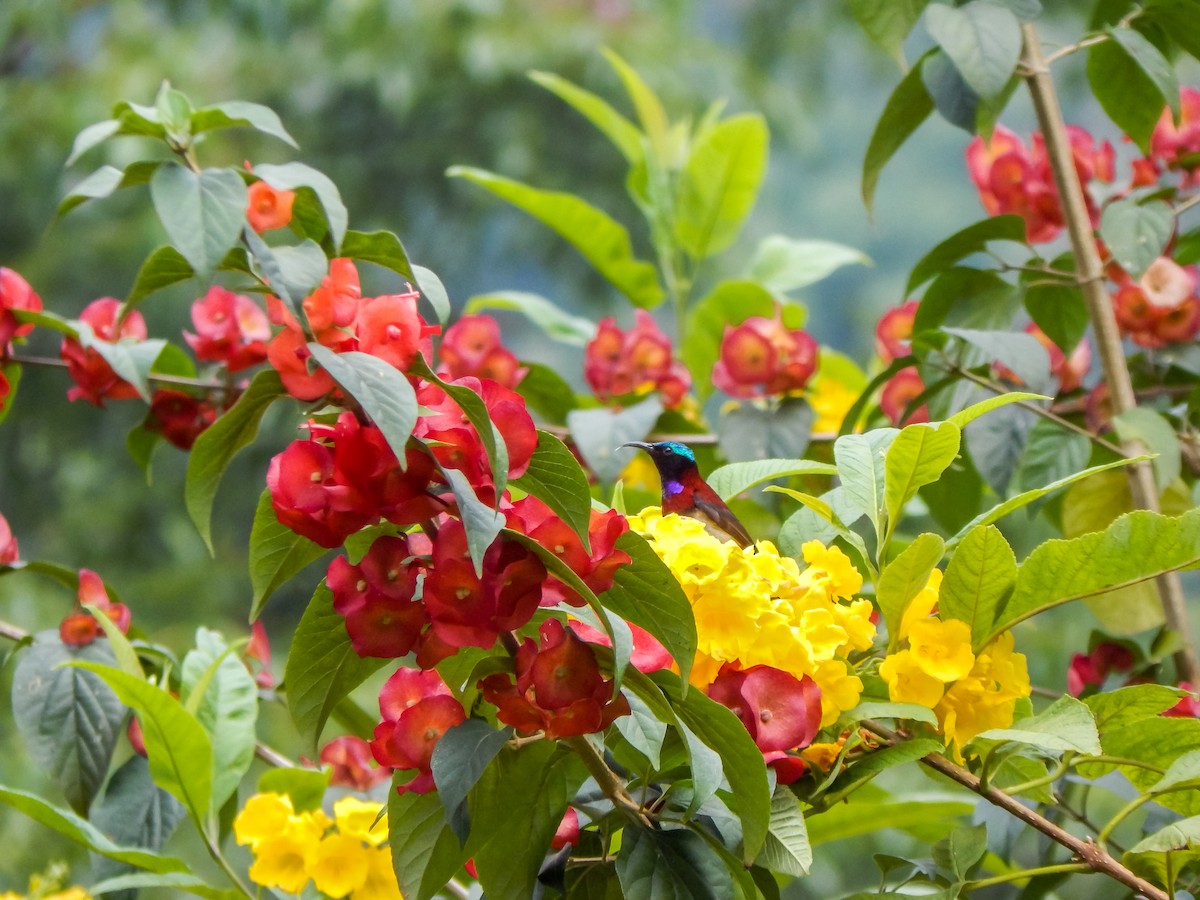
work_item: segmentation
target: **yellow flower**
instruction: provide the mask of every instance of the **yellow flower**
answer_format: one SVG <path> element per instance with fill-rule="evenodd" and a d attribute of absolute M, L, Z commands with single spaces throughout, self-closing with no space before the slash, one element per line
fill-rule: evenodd
<path fill-rule="evenodd" d="M 333 834 L 323 838 L 311 851 L 307 859 L 307 870 L 318 890 L 333 898 L 343 897 L 361 886 L 366 879 L 368 871 L 368 854 L 373 853 L 359 838 L 348 834 Z"/>
<path fill-rule="evenodd" d="M 808 399 L 810 405 L 818 415 L 811 429 L 818 433 L 838 433 L 844 419 L 861 392 L 832 377 L 819 375 L 812 384 Z"/>
<path fill-rule="evenodd" d="M 944 685 L 940 680 L 929 675 L 920 667 L 911 650 L 903 650 L 885 657 L 879 668 L 879 674 L 888 684 L 890 699 L 894 702 L 903 702 L 914 703 L 933 709 L 943 697 Z"/>
<path fill-rule="evenodd" d="M 943 621 L 936 618 L 919 619 L 911 625 L 908 638 L 914 660 L 925 673 L 945 683 L 951 682 L 964 677 L 970 673 L 975 662 L 975 657 L 971 650 L 971 628 L 964 622 L 956 620 Z"/>
<path fill-rule="evenodd" d="M 286 893 L 298 894 L 303 890 L 309 879 L 306 862 L 306 857 L 312 845 L 311 841 L 305 839 L 290 829 L 276 836 L 261 838 L 254 849 L 256 860 L 249 870 L 249 878 L 263 887 L 277 887 Z"/>
<path fill-rule="evenodd" d="M 1004 632 L 981 651 L 972 674 L 990 679 L 992 690 L 1007 699 L 1015 699 L 1030 696 L 1030 685 L 1025 655 L 1013 652 L 1014 640 L 1012 632 Z"/>
<path fill-rule="evenodd" d="M 931 572 L 926 585 L 910 602 L 903 614 L 899 630 L 898 639 L 902 640 L 906 638 L 914 623 L 930 616 L 938 602 L 943 574 L 942 570 L 934 568 Z"/>
<path fill-rule="evenodd" d="M 367 851 L 367 874 L 363 883 L 353 892 L 352 900 L 403 900 L 398 886 L 390 852 L 386 846 Z"/>
<path fill-rule="evenodd" d="M 353 796 L 347 796 L 338 800 L 334 805 L 335 822 L 339 832 L 377 846 L 387 841 L 388 831 L 386 815 L 380 818 L 380 813 L 383 807 L 379 802 L 365 801 Z"/>
<path fill-rule="evenodd" d="M 658 492 L 660 481 L 655 464 L 648 454 L 640 453 L 634 453 L 630 461 L 620 473 L 620 479 L 625 487 Z"/>
<path fill-rule="evenodd" d="M 852 600 L 848 605 L 834 604 L 831 608 L 847 635 L 847 646 L 839 649 L 840 654 L 850 650 L 863 651 L 870 649 L 873 644 L 876 630 L 871 618 L 873 607 L 869 599 Z"/>
<path fill-rule="evenodd" d="M 290 798 L 285 794 L 264 793 L 255 795 L 248 799 L 244 807 L 235 819 L 233 827 L 237 843 L 243 845 L 248 844 L 255 849 L 261 841 L 269 837 L 278 836 L 286 830 L 295 814 Z"/>
<path fill-rule="evenodd" d="M 822 714 L 821 727 L 827 727 L 835 723 L 842 713 L 857 706 L 863 689 L 863 684 L 860 678 L 850 673 L 846 663 L 838 659 L 833 659 L 820 664 L 813 677 L 821 691 Z"/>
<path fill-rule="evenodd" d="M 952 685 L 935 709 L 948 744 L 952 744 L 957 758 L 962 759 L 961 747 L 985 730 L 1008 727 L 1012 724 L 1016 700 L 1029 695 L 1030 687 L 1024 654 L 1013 652 L 1014 640 L 1010 631 L 1002 634 L 981 651 L 969 675 Z"/>
<path fill-rule="evenodd" d="M 52 894 L 43 896 L 40 900 L 91 900 L 91 897 L 83 887 L 79 886 L 73 886 Z"/>
<path fill-rule="evenodd" d="M 844 739 L 837 742 L 819 742 L 811 744 L 800 751 L 801 758 L 810 765 L 820 769 L 824 772 L 829 772 L 842 750 L 844 743 Z"/>
<path fill-rule="evenodd" d="M 830 597 L 838 597 L 847 599 L 862 588 L 863 580 L 861 575 L 854 567 L 849 558 L 840 548 L 831 545 L 827 547 L 816 539 L 805 543 L 802 547 L 803 556 L 809 567 L 803 574 L 824 587 Z"/>

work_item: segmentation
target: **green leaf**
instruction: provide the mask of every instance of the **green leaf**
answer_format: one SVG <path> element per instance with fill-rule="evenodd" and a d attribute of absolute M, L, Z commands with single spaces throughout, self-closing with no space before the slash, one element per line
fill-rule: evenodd
<path fill-rule="evenodd" d="M 464 310 L 464 314 L 475 314 L 483 310 L 496 309 L 512 310 L 520 313 L 552 339 L 571 346 L 583 347 L 595 336 L 596 324 L 588 319 L 572 315 L 541 295 L 515 291 L 501 291 L 474 296 L 469 299 Z"/>
<path fill-rule="evenodd" d="M 528 370 L 516 389 L 525 400 L 531 412 L 535 412 L 553 424 L 560 425 L 565 424 L 567 415 L 573 410 L 578 408 L 578 400 L 572 388 L 555 369 L 541 363 L 522 361 L 522 366 Z"/>
<path fill-rule="evenodd" d="M 81 130 L 74 139 L 72 149 L 64 165 L 70 168 L 84 153 L 108 139 L 121 133 L 121 122 L 116 119 L 108 119 L 90 125 Z"/>
<path fill-rule="evenodd" d="M 1127 853 L 1165 852 L 1193 848 L 1200 844 L 1200 816 L 1195 816 L 1172 823 L 1140 841 Z"/>
<path fill-rule="evenodd" d="M 337 353 L 316 342 L 309 342 L 307 346 L 315 359 L 347 393 L 353 397 L 380 430 L 396 457 L 402 469 L 406 464 L 406 446 L 417 419 L 417 403 L 413 387 L 406 376 L 385 360 L 361 351 Z M 498 480 L 502 485 L 503 473 L 497 473 Z"/>
<path fill-rule="evenodd" d="M 658 771 L 661 766 L 661 752 L 667 732 L 667 724 L 659 719 L 651 708 L 635 693 L 631 691 L 625 693 L 631 710 L 630 715 L 618 717 L 613 723 L 624 739 L 645 757 L 652 770 Z"/>
<path fill-rule="evenodd" d="M 864 702 L 843 715 L 843 720 L 850 722 L 858 722 L 864 719 L 894 718 L 925 722 L 937 727 L 937 717 L 933 710 L 915 703 L 885 702 Z M 928 749 L 922 741 L 908 742 L 885 749 L 893 750 L 900 746 L 919 745 L 922 751 L 911 757 L 913 759 L 944 749 L 942 745 L 935 741 Z M 864 762 L 857 762 L 854 767 L 857 772 Z M 867 757 L 868 761 L 879 754 L 872 754 Z"/>
<path fill-rule="evenodd" d="M 885 796 L 875 799 L 868 805 L 857 798 L 807 819 L 810 841 L 814 847 L 824 843 L 870 833 L 882 828 L 893 828 L 920 834 L 924 840 L 930 835 L 944 833 L 947 823 L 960 817 L 970 815 L 975 806 L 971 802 L 939 799 L 929 799 L 917 804 L 908 799 L 898 802 L 887 802 Z"/>
<path fill-rule="evenodd" d="M 542 500 L 580 536 L 586 550 L 590 547 L 588 532 L 591 515 L 591 497 L 587 479 L 575 457 L 562 441 L 545 431 L 538 431 L 538 443 L 526 472 L 520 478 L 513 480 L 512 485 Z"/>
<path fill-rule="evenodd" d="M 849 5 L 852 14 L 869 38 L 885 50 L 903 70 L 906 66 L 903 51 L 903 43 L 920 17 L 929 0 L 850 0 Z"/>
<path fill-rule="evenodd" d="M 168 244 L 156 249 L 142 264 L 126 302 L 129 307 L 135 306 L 146 297 L 163 288 L 189 279 L 195 274 L 192 267 L 179 251 Z"/>
<path fill-rule="evenodd" d="M 1087 76 L 1092 92 L 1109 118 L 1145 153 L 1149 152 L 1150 138 L 1165 103 L 1160 88 L 1146 72 L 1139 60 L 1130 55 L 1123 43 L 1115 38 L 1090 46 L 1087 58 Z"/>
<path fill-rule="evenodd" d="M 276 113 L 268 107 L 255 103 L 234 100 L 209 105 L 194 111 L 191 116 L 191 131 L 196 134 L 213 129 L 241 126 L 248 126 L 260 132 L 278 138 L 298 150 L 298 145 L 287 131 Z"/>
<path fill-rule="evenodd" d="M 618 75 L 637 112 L 638 118 L 648 138 L 650 147 L 653 153 L 662 164 L 666 164 L 668 159 L 670 135 L 670 125 L 663 107 L 659 99 L 634 69 L 615 52 L 607 47 L 602 47 L 601 51 L 606 60 Z"/>
<path fill-rule="evenodd" d="M 1086 467 L 1091 451 L 1091 443 L 1087 435 L 1067 430 L 1056 422 L 1040 418 L 1030 430 L 1016 474 L 1016 481 L 1022 490 L 1057 481 L 1080 472 Z"/>
<path fill-rule="evenodd" d="M 847 434 L 840 437 L 834 442 L 834 457 L 846 501 L 861 514 L 868 515 L 878 537 L 882 538 L 881 517 L 884 507 L 885 462 L 887 451 L 900 433 L 898 429 L 884 428 L 861 434 Z M 846 524 L 854 524 L 843 517 Z"/>
<path fill-rule="evenodd" d="M 212 553 L 213 547 L 211 533 L 211 513 L 218 487 L 226 469 L 235 455 L 255 439 L 261 419 L 266 410 L 284 391 L 278 375 L 272 368 L 259 371 L 237 402 L 197 438 L 189 455 L 185 488 L 185 501 L 190 517 Z"/>
<path fill-rule="evenodd" d="M 403 897 L 427 900 L 438 894 L 466 861 L 468 854 L 445 823 L 442 803 L 436 794 L 399 793 L 394 789 L 389 791 L 388 808 L 389 842 L 394 868 Z"/>
<path fill-rule="evenodd" d="M 959 826 L 953 829 L 948 836 L 933 847 L 933 859 L 940 866 L 950 871 L 958 882 L 966 882 L 974 866 L 982 859 L 987 850 L 987 833 L 986 824 L 973 826 Z"/>
<path fill-rule="evenodd" d="M 613 587 L 600 595 L 600 601 L 608 609 L 625 619 L 643 628 L 661 642 L 676 662 L 684 679 L 688 677 L 696 654 L 697 642 L 695 621 L 687 598 L 674 575 L 660 559 L 644 538 L 632 532 L 627 532 L 618 537 L 615 547 L 631 556 L 631 563 L 615 570 Z"/>
<path fill-rule="evenodd" d="M 722 121 L 702 135 L 691 149 L 680 181 L 675 223 L 675 234 L 680 246 L 696 260 L 702 260 L 727 248 L 733 243 L 755 202 L 766 170 L 769 136 L 765 119 L 759 114 L 742 114 Z"/>
<path fill-rule="evenodd" d="M 1174 760 L 1156 783 L 1150 788 L 1150 794 L 1155 795 L 1180 790 L 1182 786 L 1196 786 L 1200 779 L 1200 750 L 1193 750 L 1185 753 Z"/>
<path fill-rule="evenodd" d="M 719 357 L 720 345 L 726 328 L 735 326 L 753 316 L 773 317 L 776 307 L 776 299 L 766 287 L 751 280 L 721 281 L 690 308 L 686 316 L 685 337 L 679 354 L 692 376 L 693 387 L 701 403 L 712 393 L 711 372 Z"/>
<path fill-rule="evenodd" d="M 22 376 L 23 366 L 10 362 L 0 365 L 0 374 L 8 380 L 8 391 L 3 404 L 0 408 L 0 424 L 4 421 L 13 408 Z M 143 468 L 148 469 L 149 461 L 149 455 L 147 452 Z"/>
<path fill-rule="evenodd" d="M 1025 244 L 1025 226 L 1023 218 L 1016 215 L 1001 215 L 987 218 L 966 227 L 938 244 L 921 259 L 911 271 L 904 293 L 909 294 L 917 287 L 965 257 L 984 251 L 990 241 L 1006 241 Z"/>
<path fill-rule="evenodd" d="M 238 784 L 254 760 L 258 709 L 256 683 L 243 662 L 228 648 L 220 635 L 211 629 L 199 627 L 196 634 L 196 648 L 185 655 L 181 671 L 183 698 L 188 707 L 195 709 L 196 718 L 211 738 L 214 764 L 212 802 L 218 808 L 237 791 Z M 200 691 L 199 705 L 193 695 Z"/>
<path fill-rule="evenodd" d="M 652 395 L 635 405 L 616 412 L 604 408 L 571 410 L 567 416 L 568 425 L 574 442 L 585 462 L 601 481 L 614 482 L 628 463 L 628 455 L 619 449 L 624 443 L 641 440 L 650 432 L 662 411 L 662 403 L 658 395 Z"/>
<path fill-rule="evenodd" d="M 768 486 L 767 491 L 785 494 L 800 503 L 832 528 L 832 536 L 840 537 L 859 553 L 863 565 L 867 566 L 868 574 L 872 572 L 870 564 L 870 556 L 862 536 L 848 527 L 839 513 L 829 501 L 832 495 L 838 497 L 845 497 L 840 488 L 826 493 L 823 499 L 786 488 L 775 486 Z M 813 534 L 811 529 L 803 528 L 804 519 L 797 520 L 797 515 L 787 520 L 780 531 L 779 537 L 781 549 L 786 548 L 784 552 L 798 556 L 802 553 L 802 544 L 797 544 L 794 554 L 791 549 L 793 537 L 797 532 L 803 535 L 803 541 L 816 539 L 828 541 L 822 534 Z"/>
<path fill-rule="evenodd" d="M 773 233 L 760 241 L 747 267 L 746 278 L 760 283 L 771 291 L 782 293 L 798 289 L 820 281 L 841 267 L 852 264 L 871 265 L 871 260 L 859 250 L 830 241 L 793 239 Z"/>
<path fill-rule="evenodd" d="M 474 565 L 477 576 L 482 574 L 484 554 L 505 525 L 505 517 L 496 510 L 479 500 L 472 485 L 465 474 L 456 469 L 446 468 L 439 465 L 439 469 L 452 491 L 466 532 L 469 556 Z"/>
<path fill-rule="evenodd" d="M 260 776 L 257 785 L 257 793 L 276 793 L 285 794 L 291 798 L 294 809 L 298 812 L 320 809 L 332 775 L 332 768 L 326 768 L 319 770 L 303 769 L 296 767 L 282 767 L 269 769 Z"/>
<path fill-rule="evenodd" d="M 264 489 L 260 495 L 251 530 L 249 552 L 250 577 L 253 594 L 250 616 L 250 622 L 257 620 L 266 602 L 276 590 L 327 551 L 309 539 L 297 534 L 279 522 L 274 511 L 269 489 Z"/>
<path fill-rule="evenodd" d="M 167 856 L 142 848 L 118 846 L 94 825 L 85 819 L 65 810 L 61 810 L 33 794 L 5 786 L 0 786 L 0 800 L 38 822 L 49 827 L 70 840 L 106 858 L 130 864 L 149 871 L 159 873 L 188 871 L 189 865 L 178 858 Z"/>
<path fill-rule="evenodd" d="M 462 843 L 466 843 L 470 829 L 466 805 L 467 797 L 491 762 L 504 747 L 513 734 L 512 727 L 497 730 L 482 719 L 470 718 L 447 730 L 438 741 L 431 760 L 431 767 L 438 794 L 444 807 L 446 820 Z"/>
<path fill-rule="evenodd" d="M 172 242 L 200 278 L 207 280 L 237 241 L 243 228 L 248 198 L 245 183 L 234 169 L 209 169 L 196 173 L 176 163 L 162 165 L 155 173 L 150 183 L 151 197 L 158 216 Z"/>
<path fill-rule="evenodd" d="M 917 310 L 913 328 L 915 335 L 947 325 L 984 330 L 1007 330 L 1020 304 L 1020 294 L 1015 286 L 1002 278 L 994 271 L 957 266 L 951 266 L 941 271 L 927 288 Z M 975 365 L 979 361 L 967 362 L 967 368 Z"/>
<path fill-rule="evenodd" d="M 59 203 L 55 215 L 61 217 L 88 200 L 108 197 L 121 187 L 124 176 L 122 170 L 105 164 L 75 184 Z"/>
<path fill-rule="evenodd" d="M 1148 792 L 1160 777 L 1159 773 L 1168 769 L 1176 760 L 1200 747 L 1200 720 L 1192 718 L 1155 717 L 1106 733 L 1102 742 L 1105 755 L 1139 761 L 1139 766 L 1124 765 L 1116 767 L 1140 792 Z M 1188 816 L 1200 815 L 1200 790 L 1186 790 L 1178 792 L 1160 794 L 1154 799 L 1162 806 Z M 1082 767 L 1078 770 L 1083 777 L 1093 778 L 1112 770 L 1111 764 L 1096 764 Z"/>
<path fill-rule="evenodd" d="M 989 729 L 976 736 L 987 740 L 1011 741 L 1031 745 L 1043 750 L 1064 752 L 1071 751 L 1097 756 L 1102 752 L 1100 740 L 1095 721 L 1090 710 L 1084 702 L 1065 694 L 1039 714 L 1017 721 L 1008 729 Z"/>
<path fill-rule="evenodd" d="M 1157 454 L 1152 463 L 1156 486 L 1160 494 L 1181 475 L 1180 442 L 1173 425 L 1160 413 L 1145 407 L 1134 407 L 1113 417 L 1112 423 L 1123 445 L 1135 441 L 1142 443 L 1151 454 Z"/>
<path fill-rule="evenodd" d="M 1171 63 L 1154 44 L 1139 32 L 1130 28 L 1106 28 L 1106 34 L 1115 41 L 1153 84 L 1160 96 L 1160 105 L 1164 104 L 1170 109 L 1174 119 L 1178 121 L 1180 114 L 1180 84 Z"/>
<path fill-rule="evenodd" d="M 909 425 L 902 429 L 887 449 L 884 461 L 884 501 L 888 519 L 888 534 L 893 530 L 903 508 L 921 487 L 936 480 L 958 455 L 961 437 L 960 429 L 950 422 Z"/>
<path fill-rule="evenodd" d="M 1174 230 L 1175 217 L 1170 205 L 1162 201 L 1151 201 L 1141 205 L 1132 199 L 1115 200 L 1104 207 L 1100 223 L 1100 235 L 1113 254 L 1114 260 L 1134 278 L 1140 278 L 1152 262 L 1161 255 Z"/>
<path fill-rule="evenodd" d="M 1056 283 L 1031 285 L 1025 292 L 1024 301 L 1025 307 L 1033 321 L 1065 354 L 1071 354 L 1085 333 L 1090 321 L 1081 290 L 1077 287 Z"/>
<path fill-rule="evenodd" d="M 920 61 L 905 76 L 891 94 L 872 133 L 864 159 L 861 190 L 865 206 L 869 215 L 872 211 L 874 195 L 879 176 L 884 166 L 933 110 L 934 104 L 922 80 Z"/>
<path fill-rule="evenodd" d="M 1042 611 L 1074 600 L 1102 593 L 1116 587 L 1148 580 L 1164 572 L 1192 566 L 1200 561 L 1200 512 L 1199 508 L 1175 519 L 1142 510 L 1121 516 L 1102 532 L 1087 534 L 1072 540 L 1050 540 L 1037 547 L 1019 568 L 1017 583 L 1007 604 L 1000 610 L 989 635 L 989 639 Z"/>
<path fill-rule="evenodd" d="M 904 613 L 913 599 L 927 584 L 931 573 L 943 556 L 944 544 L 941 537 L 932 533 L 922 533 L 889 564 L 881 571 L 877 591 L 877 602 L 887 624 L 890 648 L 895 648 L 900 642 L 900 626 Z"/>
<path fill-rule="evenodd" d="M 185 811 L 176 799 L 155 785 L 150 775 L 148 760 L 135 754 L 114 772 L 108 783 L 103 797 L 90 812 L 90 817 L 96 828 L 116 843 L 158 851 L 171 835 Z M 93 878 L 97 881 L 130 873 L 133 869 L 128 864 L 106 859 L 93 862 Z"/>
<path fill-rule="evenodd" d="M 341 256 L 364 262 L 372 263 L 388 269 L 399 274 L 410 282 L 417 282 L 416 276 L 401 241 L 394 233 L 387 231 L 379 231 L 367 233 L 349 230 L 345 234 L 341 249 Z"/>
<path fill-rule="evenodd" d="M 723 455 L 734 463 L 769 458 L 797 458 L 803 455 L 810 442 L 816 413 L 803 397 L 786 397 L 769 410 L 750 403 L 742 403 L 722 409 L 715 429 Z"/>
<path fill-rule="evenodd" d="M 515 749 L 505 747 L 487 768 L 471 796 L 471 839 L 466 844 L 475 861 L 481 884 L 488 896 L 500 900 L 521 900 L 533 896 L 538 874 L 552 838 L 572 797 L 587 777 L 587 771 L 578 757 L 549 742 L 538 742 Z"/>
<path fill-rule="evenodd" d="M 1023 384 L 1036 391 L 1051 383 L 1049 353 L 1041 343 L 1031 334 L 948 327 L 943 329 L 948 334 L 979 349 L 989 360 L 1001 363 L 1013 372 Z"/>
<path fill-rule="evenodd" d="M 303 187 L 309 187 L 315 192 L 324 210 L 332 238 L 335 252 L 339 250 L 347 231 L 348 214 L 335 183 L 318 170 L 299 162 L 292 162 L 279 165 L 261 164 L 253 168 L 252 173 L 276 190 L 293 190 Z"/>
<path fill-rule="evenodd" d="M 1088 696 L 1084 701 L 1092 712 L 1098 729 L 1102 735 L 1157 716 L 1176 705 L 1184 693 L 1179 689 L 1153 684 L 1136 684 Z"/>
<path fill-rule="evenodd" d="M 825 463 L 795 459 L 762 459 L 728 464 L 715 469 L 708 477 L 707 482 L 719 496 L 726 501 L 762 483 L 780 478 L 811 475 L 838 475 L 837 467 Z"/>
<path fill-rule="evenodd" d="M 995 409 L 1014 403 L 1025 401 L 1048 400 L 1052 398 L 1039 394 L 1013 391 L 994 396 L 974 404 L 961 410 L 949 417 L 947 421 L 962 429 L 975 420 Z"/>
<path fill-rule="evenodd" d="M 94 350 L 109 364 L 117 375 L 129 383 L 148 404 L 151 400 L 149 376 L 157 360 L 167 346 L 166 340 L 160 339 L 139 340 L 132 338 L 124 338 L 114 342 L 98 338 L 88 323 L 81 320 L 72 320 L 69 324 L 83 347 Z"/>
<path fill-rule="evenodd" d="M 432 306 L 439 321 L 445 323 L 450 316 L 451 306 L 448 293 L 444 285 L 435 272 L 423 266 L 414 265 L 413 269 L 420 293 Z"/>
<path fill-rule="evenodd" d="M 954 63 L 945 52 L 939 50 L 923 60 L 921 67 L 922 79 L 940 115 L 950 124 L 974 134 L 982 100 L 966 81 Z"/>
<path fill-rule="evenodd" d="M 965 621 L 971 628 L 973 648 L 980 649 L 998 610 L 1016 582 L 1017 568 L 1015 556 L 1010 546 L 998 529 L 991 525 L 981 525 L 970 529 L 948 562 L 940 592 L 938 606 L 940 617 Z"/>
<path fill-rule="evenodd" d="M 623 895 L 628 900 L 683 900 L 687 898 L 721 900 L 735 896 L 731 873 L 700 835 L 687 830 L 651 831 L 640 829 L 628 829 L 616 862 L 616 867 Z"/>
<path fill-rule="evenodd" d="M 726 707 L 712 700 L 697 690 L 690 690 L 683 696 L 681 679 L 674 674 L 660 671 L 650 676 L 668 697 L 680 720 L 708 746 L 720 755 L 732 797 L 732 808 L 741 822 L 743 834 L 742 858 L 748 864 L 756 858 L 765 842 L 769 827 L 771 797 L 763 758 L 740 719 Z"/>
<path fill-rule="evenodd" d="M 142 729 L 151 773 L 155 783 L 180 801 L 198 827 L 202 829 L 211 806 L 213 782 L 213 747 L 202 726 L 181 704 L 162 688 L 108 666 L 84 661 L 74 661 L 68 664 L 95 673 L 109 686 L 122 702 L 137 712 Z"/>
<path fill-rule="evenodd" d="M 111 663 L 114 657 L 105 640 L 77 648 L 63 644 L 56 630 L 36 634 L 33 643 L 20 654 L 12 675 L 12 710 L 17 730 L 32 759 L 53 777 L 74 809 L 85 813 L 104 781 L 117 740 L 123 730 L 126 710 L 117 697 L 95 675 L 63 666 L 74 659 Z"/>
<path fill-rule="evenodd" d="M 534 82 L 553 93 L 585 117 L 616 147 L 632 167 L 643 158 L 641 135 L 636 126 L 600 97 L 555 74 L 541 71 L 530 71 L 529 76 Z"/>
<path fill-rule="evenodd" d="M 959 8 L 936 3 L 925 8 L 926 29 L 948 56 L 971 89 L 983 99 L 997 97 L 1006 87 L 1020 56 L 1022 41 L 1019 21 L 1010 10 L 981 0 L 975 0 Z"/>
<path fill-rule="evenodd" d="M 1007 406 L 994 414 L 974 423 L 965 430 L 966 448 L 977 472 L 999 496 L 1004 496 L 1023 456 L 1029 432 L 1038 419 L 1034 411 L 1016 406 Z"/>
<path fill-rule="evenodd" d="M 90 896 L 99 896 L 128 891 L 134 892 L 144 888 L 171 888 L 210 900 L 237 900 L 245 895 L 236 890 L 216 888 L 197 876 L 186 872 L 172 872 L 163 874 L 143 873 L 134 873 L 105 879 L 94 883 L 87 888 Z"/>
<path fill-rule="evenodd" d="M 812 866 L 812 852 L 800 803 L 795 794 L 785 786 L 780 785 L 775 788 L 772 798 L 769 831 L 761 853 L 755 862 L 773 871 L 794 877 L 804 877 Z"/>
<path fill-rule="evenodd" d="M 608 215 L 570 193 L 544 191 L 476 168 L 453 166 L 447 172 L 448 176 L 466 178 L 537 219 L 572 244 L 599 273 L 639 308 L 653 308 L 665 299 L 654 265 L 634 258 L 628 231 Z"/>
<path fill-rule="evenodd" d="M 326 721 L 336 705 L 369 676 L 387 663 L 385 659 L 359 657 L 353 649 L 342 616 L 334 610 L 331 591 L 322 583 L 315 592 L 296 629 L 287 661 L 285 679 L 288 707 L 297 729 L 315 748 Z"/>

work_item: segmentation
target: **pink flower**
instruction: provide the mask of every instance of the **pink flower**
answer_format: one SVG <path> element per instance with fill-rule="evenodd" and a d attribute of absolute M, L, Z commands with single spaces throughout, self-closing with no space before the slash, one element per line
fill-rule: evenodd
<path fill-rule="evenodd" d="M 262 362 L 267 358 L 266 342 L 270 337 L 270 325 L 266 314 L 251 297 L 234 293 L 218 286 L 213 286 L 205 296 L 192 303 L 191 315 L 196 334 L 185 332 L 184 336 L 199 360 L 224 363 L 230 372 L 239 371 Z"/>
<path fill-rule="evenodd" d="M 75 338 L 64 338 L 60 352 L 66 362 L 69 375 L 77 384 L 66 392 L 69 400 L 85 399 L 97 406 L 103 406 L 104 399 L 129 399 L 137 396 L 137 389 L 116 374 L 107 361 L 93 348 L 85 348 Z M 147 329 L 142 315 L 134 310 L 118 326 L 117 317 L 122 302 L 114 298 L 101 298 L 90 303 L 81 313 L 80 320 L 90 327 L 98 340 L 113 343 L 123 340 L 141 341 L 147 338 Z"/>
<path fill-rule="evenodd" d="M 685 367 L 673 358 L 670 342 L 647 311 L 638 309 L 635 314 L 635 326 L 628 331 L 621 330 L 612 316 L 601 320 L 595 336 L 585 348 L 584 375 L 597 398 L 603 402 L 627 395 L 656 391 L 662 394 L 665 406 L 671 407 L 679 404 L 691 386 L 691 379 Z"/>
<path fill-rule="evenodd" d="M 712 383 L 732 397 L 745 398 L 783 394 L 802 390 L 817 369 L 819 348 L 815 340 L 801 329 L 790 330 L 782 323 L 781 311 L 777 310 L 774 318 L 750 317 L 737 326 L 726 326 L 720 348 L 720 358 L 713 368 Z"/>

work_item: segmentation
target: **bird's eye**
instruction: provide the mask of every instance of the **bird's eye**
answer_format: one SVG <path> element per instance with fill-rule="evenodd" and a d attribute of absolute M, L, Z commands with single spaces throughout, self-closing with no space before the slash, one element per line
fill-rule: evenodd
<path fill-rule="evenodd" d="M 674 448 L 670 446 L 663 447 L 663 452 L 668 455 L 669 455 L 674 453 Z"/>

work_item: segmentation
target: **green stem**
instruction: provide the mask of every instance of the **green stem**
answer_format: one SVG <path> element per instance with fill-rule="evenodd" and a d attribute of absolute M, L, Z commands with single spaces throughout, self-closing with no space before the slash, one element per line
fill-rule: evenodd
<path fill-rule="evenodd" d="M 1084 863 L 1059 863 L 1011 872 L 983 879 L 973 880 L 965 883 L 964 887 L 972 890 L 994 885 L 1029 879 L 1043 875 L 1066 873 L 1070 874 L 1088 872 L 1090 867 Z"/>
<path fill-rule="evenodd" d="M 218 845 L 208 834 L 203 834 L 205 846 L 209 854 L 241 894 L 253 900 L 256 895 L 242 880 L 239 874 L 229 863 L 222 854 Z"/>
<path fill-rule="evenodd" d="M 1015 785 L 1011 785 L 1004 788 L 1007 794 L 1018 795 L 1024 792 L 1047 784 L 1051 784 L 1060 778 L 1070 768 L 1071 762 L 1067 755 L 1059 762 L 1054 769 L 1045 776 Z"/>
<path fill-rule="evenodd" d="M 1110 835 L 1122 821 L 1152 799 L 1148 794 L 1138 796 L 1128 803 L 1113 816 L 1099 832 L 1096 839 L 1098 845 L 1104 847 Z"/>

